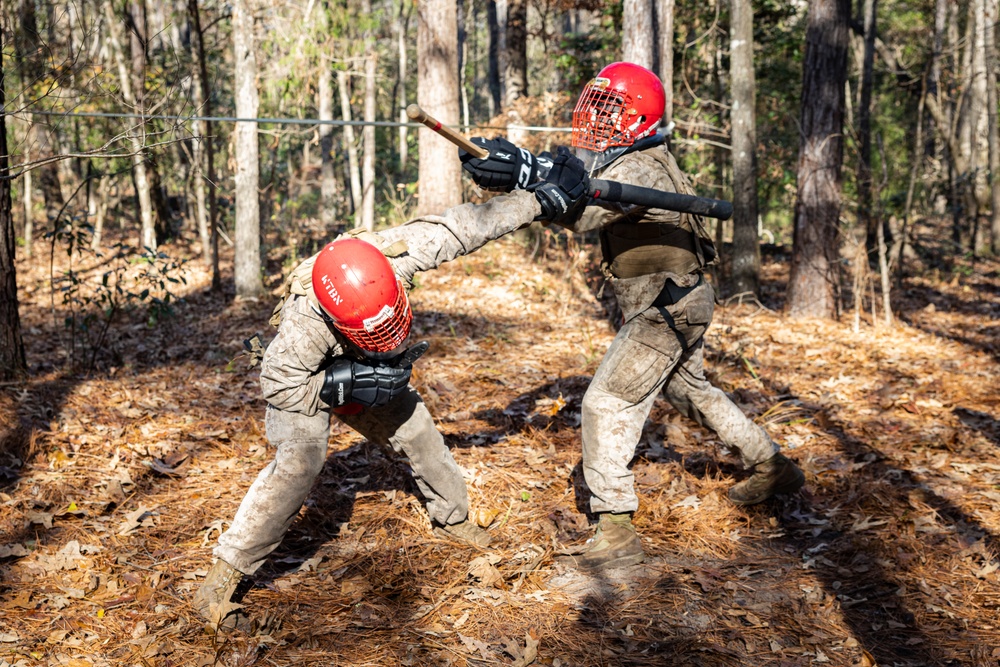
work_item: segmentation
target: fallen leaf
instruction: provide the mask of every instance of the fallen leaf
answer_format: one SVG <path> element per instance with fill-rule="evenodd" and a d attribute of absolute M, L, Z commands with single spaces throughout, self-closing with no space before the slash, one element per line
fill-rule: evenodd
<path fill-rule="evenodd" d="M 0 545 L 0 558 L 15 557 L 20 557 L 28 555 L 28 551 L 22 544 L 15 544 L 11 545 Z"/>
<path fill-rule="evenodd" d="M 31 602 L 31 592 L 27 590 L 22 590 L 17 596 L 17 597 L 4 604 L 3 607 L 10 609 L 17 608 L 31 610 L 35 609 L 39 604 Z"/>
<path fill-rule="evenodd" d="M 159 459 L 152 459 L 152 460 L 144 462 L 150 469 L 159 474 L 166 476 L 177 476 L 182 475 L 185 467 L 182 460 L 181 464 L 174 467 L 170 466 L 166 462 Z"/>
<path fill-rule="evenodd" d="M 351 598 L 352 601 L 356 601 L 362 598 L 367 592 L 371 590 L 371 586 L 365 578 L 358 577 L 345 580 L 341 583 L 341 594 Z"/>
<path fill-rule="evenodd" d="M 73 570 L 78 568 L 80 561 L 85 560 L 84 552 L 93 553 L 100 551 L 100 547 L 85 545 L 82 547 L 76 540 L 72 540 L 63 547 L 60 551 L 53 555 L 37 554 L 37 563 L 48 572 L 63 570 Z"/>
<path fill-rule="evenodd" d="M 140 506 L 140 508 L 126 515 L 125 521 L 119 526 L 118 535 L 129 535 L 141 527 L 150 527 L 155 525 L 152 512 L 144 506 Z"/>
<path fill-rule="evenodd" d="M 561 409 L 567 405 L 560 392 L 559 397 L 553 398 L 547 397 L 536 400 L 534 415 L 541 415 L 551 417 L 556 416 Z"/>
<path fill-rule="evenodd" d="M 487 528 L 495 521 L 496 517 L 501 514 L 501 510 L 491 509 L 485 509 L 481 508 L 470 511 L 470 517 L 476 525 L 483 528 Z"/>
<path fill-rule="evenodd" d="M 701 502 L 697 495 L 689 495 L 681 501 L 673 505 L 672 504 L 672 508 L 689 507 L 693 509 L 697 509 L 700 508 Z"/>
<path fill-rule="evenodd" d="M 491 661 L 492 658 L 491 653 L 487 644 L 479 640 L 463 635 L 459 632 L 458 636 L 468 650 L 471 652 L 479 651 L 480 654 L 483 660 L 487 661 Z"/>
<path fill-rule="evenodd" d="M 877 520 L 872 517 L 865 517 L 854 522 L 851 527 L 851 532 L 857 532 L 869 529 L 875 527 L 887 524 L 889 520 Z"/>
<path fill-rule="evenodd" d="M 981 569 L 974 574 L 979 578 L 986 578 L 986 576 L 995 572 L 1000 568 L 1000 561 L 992 561 L 986 565 Z"/>
<path fill-rule="evenodd" d="M 522 649 L 516 640 L 504 640 L 505 646 L 505 652 L 515 659 L 510 667 L 525 667 L 536 660 L 539 642 L 537 631 L 532 627 L 525 636 L 525 647 Z"/>
<path fill-rule="evenodd" d="M 494 565 L 500 561 L 500 557 L 495 554 L 491 553 L 476 558 L 470 562 L 469 569 L 469 574 L 479 580 L 486 587 L 491 587 L 501 582 L 503 578 L 501 574 Z"/>

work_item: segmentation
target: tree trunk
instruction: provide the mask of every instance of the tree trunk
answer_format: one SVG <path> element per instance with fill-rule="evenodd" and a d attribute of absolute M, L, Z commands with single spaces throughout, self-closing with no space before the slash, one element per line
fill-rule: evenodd
<path fill-rule="evenodd" d="M 319 139 L 321 158 L 320 178 L 321 206 L 320 217 L 326 232 L 332 232 L 337 224 L 338 215 L 336 203 L 337 192 L 333 148 L 333 124 L 320 124 L 319 129 Z M 334 100 L 333 87 L 333 69 L 327 53 L 329 49 L 327 35 L 330 9 L 325 2 L 318 10 L 321 38 L 319 42 L 318 108 L 320 121 L 332 121 Z"/>
<path fill-rule="evenodd" d="M 374 230 L 375 174 L 376 136 L 376 129 L 373 124 L 376 120 L 376 81 L 377 55 L 372 42 L 366 50 L 368 54 L 365 60 L 365 90 L 364 119 L 366 123 L 362 131 L 363 149 L 362 178 L 362 212 L 360 224 L 369 231 Z"/>
<path fill-rule="evenodd" d="M 656 0 L 654 4 L 656 11 L 658 40 L 658 66 L 657 70 L 664 87 L 665 99 L 665 109 L 662 123 L 664 128 L 669 128 L 672 122 L 673 98 L 672 82 L 673 76 L 674 4 L 674 0 Z"/>
<path fill-rule="evenodd" d="M 15 259 L 15 234 L 10 190 L 9 161 L 6 132 L 6 117 L 4 72 L 3 65 L 3 31 L 0 29 L 0 379 L 9 380 L 26 375 L 27 369 L 25 353 L 19 317 Z"/>
<path fill-rule="evenodd" d="M 399 156 L 398 167 L 400 174 L 404 173 L 407 165 L 408 157 L 408 127 L 406 123 L 410 122 L 405 110 L 408 104 L 406 83 L 408 76 L 407 30 L 409 21 L 409 9 L 413 6 L 406 0 L 400 0 L 400 14 L 397 20 L 397 34 L 398 68 L 399 72 L 398 81 L 398 103 L 400 127 L 398 129 L 398 152 Z"/>
<path fill-rule="evenodd" d="M 140 247 L 156 248 L 156 239 L 149 185 L 144 155 L 142 124 L 141 120 L 128 129 L 128 138 L 132 153 L 133 179 L 139 206 L 140 222 Z M 108 22 L 107 38 L 110 45 L 118 73 L 122 96 L 127 105 L 133 108 L 135 113 L 141 114 L 133 89 L 133 84 L 125 61 L 119 27 L 120 22 L 114 13 L 111 1 L 105 2 L 105 15 Z"/>
<path fill-rule="evenodd" d="M 858 118 L 859 159 L 857 164 L 858 218 L 858 225 L 866 231 L 866 248 L 870 253 L 876 249 L 876 225 L 881 223 L 873 214 L 871 156 L 871 108 L 873 84 L 873 71 L 876 31 L 877 0 L 864 0 L 863 5 L 864 45 L 863 49 Z"/>
<path fill-rule="evenodd" d="M 753 62 L 753 13 L 750 0 L 731 0 L 730 33 L 730 77 L 732 92 L 732 141 L 733 189 L 733 250 L 731 268 L 732 293 L 759 293 L 760 253 L 758 239 L 758 220 L 756 162 L 755 78 Z"/>
<path fill-rule="evenodd" d="M 199 174 L 204 165 L 208 190 L 208 210 L 209 246 L 203 249 L 203 257 L 212 268 L 212 291 L 221 290 L 218 249 L 217 208 L 218 204 L 216 192 L 214 164 L 214 138 L 212 121 L 204 121 L 204 162 L 198 164 Z M 203 36 L 200 20 L 200 13 L 197 0 L 188 0 L 188 10 L 192 23 L 192 36 L 199 75 L 200 95 L 202 106 L 199 113 L 207 117 L 212 116 L 211 96 Z"/>
<path fill-rule="evenodd" d="M 954 213 L 953 239 L 958 246 L 963 246 L 967 242 L 974 207 L 973 186 L 973 177 L 977 164 L 975 150 L 975 129 L 979 107 L 974 100 L 974 80 L 976 29 L 978 20 L 974 10 L 975 0 L 968 3 L 964 48 L 961 55 L 961 92 L 954 119 L 957 152 L 952 152 L 951 158 L 953 170 L 952 179 L 954 195 L 953 207 Z M 957 15 L 952 17 L 953 30 L 957 30 Z M 953 49 L 959 48 L 957 39 L 950 42 Z M 957 8 L 957 3 L 953 3 L 953 8 Z"/>
<path fill-rule="evenodd" d="M 235 123 L 235 245 L 234 274 L 237 297 L 258 297 L 263 291 L 261 272 L 260 243 L 259 170 L 259 151 L 256 121 Z M 254 38 L 254 20 L 249 0 L 234 0 L 232 16 L 235 75 L 235 109 L 237 118 L 257 118 L 259 99 L 256 84 L 257 69 Z"/>
<path fill-rule="evenodd" d="M 985 35 L 985 56 L 987 69 L 989 177 L 991 209 L 990 228 L 990 250 L 995 255 L 1000 255 L 1000 128 L 998 128 L 998 76 L 997 49 L 995 31 L 995 26 L 1000 15 L 1000 1 L 990 0 L 987 4 L 987 14 L 985 24 L 989 27 Z"/>
<path fill-rule="evenodd" d="M 103 239 L 103 232 L 108 206 L 108 200 L 111 177 L 107 174 L 102 174 L 99 179 L 96 198 L 97 202 L 96 210 L 94 214 L 94 231 L 91 246 L 94 250 L 100 249 Z"/>
<path fill-rule="evenodd" d="M 500 73 L 501 33 L 497 13 L 497 4 L 495 0 L 487 0 L 487 19 L 489 34 L 488 77 L 491 105 L 490 113 L 491 117 L 500 113 L 502 109 L 502 90 Z"/>
<path fill-rule="evenodd" d="M 204 159 L 205 121 L 195 119 L 193 123 L 192 130 L 190 174 L 195 197 L 194 217 L 200 241 L 200 251 L 202 259 L 206 266 L 210 266 L 210 236 L 203 165 Z M 204 112 L 204 101 L 202 96 L 201 71 L 196 51 L 192 63 L 190 93 L 195 115 L 201 117 Z M 189 16 L 189 26 L 195 26 L 195 19 Z M 187 12 L 191 14 L 191 9 L 187 6 Z M 176 40 L 179 45 L 179 36 Z"/>
<path fill-rule="evenodd" d="M 953 220 L 952 229 L 952 241 L 958 248 L 961 244 L 963 211 L 962 194 L 962 175 L 970 171 L 968 156 L 961 147 L 958 130 L 958 125 L 955 121 L 957 114 L 948 100 L 939 90 L 938 96 L 928 94 L 925 98 L 925 107 L 933 119 L 932 127 L 937 130 L 936 134 L 941 143 L 944 164 L 947 172 L 946 176 L 948 199 Z M 950 40 L 957 38 L 953 26 L 955 16 L 951 13 L 947 13 L 948 23 L 944 32 L 948 36 L 949 44 L 954 44 Z M 947 59 L 953 63 L 956 59 L 950 56 Z"/>
<path fill-rule="evenodd" d="M 142 218 L 141 238 L 143 247 L 155 250 L 159 239 L 162 238 L 162 221 L 157 213 L 158 208 L 154 199 L 154 183 L 158 184 L 159 180 L 158 175 L 152 174 L 152 163 L 145 151 L 145 129 L 144 108 L 145 104 L 144 87 L 146 76 L 145 10 L 143 1 L 138 0 L 131 3 L 130 15 L 125 15 L 129 32 L 130 62 L 131 66 L 129 91 L 132 97 L 133 112 L 140 116 L 139 123 L 133 130 L 135 145 L 142 148 L 133 154 L 134 177 Z"/>
<path fill-rule="evenodd" d="M 196 215 L 197 225 L 201 246 L 201 254 L 202 260 L 207 266 L 211 266 L 211 242 L 203 167 L 204 161 L 205 121 L 196 119 L 193 123 L 192 143 L 193 181 L 196 203 Z M 201 75 L 199 64 L 196 59 L 192 72 L 192 99 L 196 115 L 202 116 L 204 112 L 204 101 L 202 96 Z M 193 11 L 197 11 L 197 0 L 188 0 L 195 3 Z"/>
<path fill-rule="evenodd" d="M 850 0 L 810 0 L 803 75 L 800 152 L 797 168 L 797 199 L 794 213 L 793 250 L 787 309 L 790 315 L 798 317 L 835 317 L 837 313 L 837 274 L 839 217 L 841 201 L 841 173 L 843 154 L 843 122 Z"/>
<path fill-rule="evenodd" d="M 321 158 L 321 217 L 324 227 L 328 230 L 332 230 L 337 222 L 336 196 L 337 192 L 333 148 L 333 124 L 325 124 L 319 126 L 319 138 Z M 330 63 L 323 57 L 320 62 L 321 70 L 319 74 L 318 98 L 319 120 L 324 121 L 333 121 L 333 72 Z"/>
<path fill-rule="evenodd" d="M 14 31 L 14 46 L 22 82 L 33 82 L 48 77 L 50 72 L 45 60 L 41 55 L 48 52 L 38 32 L 34 0 L 22 0 L 18 6 L 17 22 L 19 29 Z M 48 218 L 54 219 L 65 203 L 63 196 L 58 163 L 52 162 L 38 167 L 38 182 Z M 48 134 L 46 116 L 29 116 L 29 145 L 34 145 L 30 152 L 41 158 L 47 158 L 53 155 L 52 145 Z M 30 257 L 30 244 L 27 251 Z"/>
<path fill-rule="evenodd" d="M 132 90 L 135 100 L 136 113 L 144 115 L 146 107 L 145 92 L 145 85 L 147 74 L 150 31 L 147 26 L 147 9 L 145 0 L 133 0 L 128 17 L 127 15 L 130 39 Z M 144 169 L 148 186 L 154 241 L 152 245 L 145 243 L 147 247 L 154 248 L 168 240 L 172 235 L 170 224 L 170 216 L 160 175 L 156 153 L 144 150 Z M 141 126 L 142 144 L 146 144 L 145 136 L 149 123 L 143 117 Z M 161 27 L 154 25 L 152 34 L 160 35 Z M 137 173 L 136 182 L 141 182 Z"/>
<path fill-rule="evenodd" d="M 655 68 L 654 23 L 651 19 L 655 14 L 654 5 L 654 0 L 623 0 L 622 33 L 622 60 L 633 63 L 651 70 Z"/>
<path fill-rule="evenodd" d="M 506 39 L 505 106 L 509 106 L 517 99 L 528 94 L 527 65 L 527 0 L 508 0 L 506 26 Z"/>
<path fill-rule="evenodd" d="M 465 0 L 456 0 L 457 56 L 457 71 L 459 96 L 460 122 L 467 127 L 469 120 L 468 97 L 466 86 L 466 66 L 468 55 L 468 42 L 466 28 L 467 22 L 466 18 L 467 5 Z M 472 7 L 470 2 L 467 7 Z"/>
<path fill-rule="evenodd" d="M 967 48 L 971 50 L 968 96 L 968 115 L 969 167 L 966 198 L 971 226 L 968 247 L 976 258 L 981 242 L 980 203 L 988 200 L 986 193 L 986 171 L 983 167 L 988 166 L 987 139 L 987 95 L 986 84 L 985 47 L 984 38 L 988 28 L 985 24 L 986 5 L 985 0 L 973 0 L 970 4 Z"/>
<path fill-rule="evenodd" d="M 418 37 L 417 44 L 418 78 L 417 91 L 418 103 L 426 112 L 446 125 L 456 125 L 458 118 L 457 43 L 457 20 L 455 3 L 447 0 L 429 0 L 418 5 Z M 425 127 L 419 129 L 419 214 L 439 213 L 448 208 L 460 204 L 462 200 L 461 167 L 454 144 Z"/>
<path fill-rule="evenodd" d="M 173 234 L 170 211 L 167 202 L 166 189 L 162 184 L 158 159 L 156 155 L 150 151 L 147 155 L 146 164 L 150 190 L 150 199 L 152 204 L 154 227 L 157 244 L 161 244 L 172 238 Z M 178 174 L 179 179 L 184 177 Z"/>
<path fill-rule="evenodd" d="M 27 168 L 24 172 L 24 187 L 23 200 L 24 222 L 25 257 L 29 260 L 32 256 L 34 226 L 32 170 Z M 25 156 L 25 160 L 30 162 L 30 154 L 26 151 Z"/>
<path fill-rule="evenodd" d="M 882 302 L 884 317 L 884 322 L 888 328 L 893 325 L 893 315 L 891 305 L 891 284 L 888 260 L 888 254 L 883 224 L 876 225 L 876 246 L 879 265 L 880 284 L 882 297 Z M 873 325 L 877 324 L 876 323 L 873 312 Z M 872 307 L 874 309 L 874 303 Z"/>
<path fill-rule="evenodd" d="M 164 14 L 163 2 L 151 2 L 149 8 L 147 19 L 147 23 L 149 27 L 149 31 L 143 33 L 149 35 L 149 53 L 156 53 L 165 50 L 168 35 L 167 32 L 167 20 Z"/>
<path fill-rule="evenodd" d="M 902 225 L 898 230 L 894 230 L 894 235 L 889 257 L 891 263 L 896 261 L 895 272 L 897 281 L 901 281 L 904 274 L 904 260 L 908 251 L 908 237 L 912 228 L 911 221 L 912 205 L 917 182 L 917 178 L 924 165 L 925 149 L 923 134 L 924 122 L 924 110 L 929 92 L 926 85 L 928 79 L 926 75 L 923 79 L 924 84 L 918 104 L 917 116 L 915 125 L 912 163 L 909 176 L 906 196 L 904 204 Z"/>
<path fill-rule="evenodd" d="M 66 202 L 63 193 L 62 175 L 57 162 L 53 162 L 40 167 L 38 176 L 39 186 L 43 196 L 47 218 L 53 220 L 64 207 Z M 33 115 L 31 119 L 32 132 L 34 137 L 34 151 L 40 158 L 51 157 L 55 154 L 49 132 L 49 125 L 46 117 Z"/>
<path fill-rule="evenodd" d="M 930 69 L 927 86 L 927 96 L 934 98 L 939 107 L 943 106 L 941 91 L 941 64 L 947 21 L 947 0 L 936 0 L 935 6 L 933 44 L 931 56 Z M 949 128 L 941 128 L 935 131 L 936 120 L 932 117 L 929 122 L 931 135 L 928 139 L 936 143 L 932 148 L 931 157 L 938 157 L 941 153 L 941 148 L 937 145 L 938 139 L 938 133 L 949 133 Z"/>
<path fill-rule="evenodd" d="M 360 211 L 362 192 L 360 171 L 357 148 L 353 126 L 345 123 L 343 140 L 348 154 L 348 165 L 351 193 L 352 213 L 356 215 Z M 349 123 L 352 119 L 352 113 L 350 103 L 350 83 L 348 73 L 342 70 L 337 71 L 338 86 L 340 98 L 342 119 Z"/>
<path fill-rule="evenodd" d="M 724 32 L 720 30 L 710 31 L 711 38 L 704 41 L 711 47 L 710 55 L 712 60 L 711 75 L 711 83 L 714 89 L 713 99 L 724 100 L 728 84 L 725 80 L 725 74 L 722 62 Z M 727 151 L 721 143 L 716 142 L 712 152 L 715 165 L 717 197 L 721 198 L 725 197 L 727 184 L 731 185 L 729 170 L 731 152 Z M 721 252 L 719 266 L 710 268 L 714 276 L 731 274 L 731 253 Z M 722 4 L 725 0 L 716 0 L 718 4 Z"/>

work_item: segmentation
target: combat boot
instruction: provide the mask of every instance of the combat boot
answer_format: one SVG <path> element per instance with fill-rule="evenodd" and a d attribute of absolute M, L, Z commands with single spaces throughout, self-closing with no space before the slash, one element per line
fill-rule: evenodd
<path fill-rule="evenodd" d="M 753 473 L 749 478 L 733 486 L 728 492 L 729 500 L 738 505 L 753 505 L 764 501 L 775 495 L 795 492 L 803 487 L 805 480 L 804 474 L 795 463 L 783 455 L 779 453 L 766 460 L 757 464 L 752 467 Z"/>
<path fill-rule="evenodd" d="M 457 524 L 445 525 L 435 525 L 433 531 L 437 536 L 454 541 L 461 541 L 482 548 L 489 546 L 491 539 L 489 535 L 486 531 L 467 519 L 466 521 Z"/>
<path fill-rule="evenodd" d="M 566 557 L 560 561 L 579 568 L 590 570 L 601 570 L 628 566 L 641 563 L 645 557 L 641 542 L 632 523 L 630 513 L 619 514 L 605 513 L 600 515 L 595 533 L 585 544 L 581 552 Z"/>
<path fill-rule="evenodd" d="M 250 580 L 241 572 L 219 558 L 214 564 L 193 599 L 192 603 L 196 611 L 207 621 L 206 628 L 212 632 L 229 631 L 236 629 L 246 632 L 251 631 L 251 622 L 238 604 L 249 589 L 251 584 Z"/>

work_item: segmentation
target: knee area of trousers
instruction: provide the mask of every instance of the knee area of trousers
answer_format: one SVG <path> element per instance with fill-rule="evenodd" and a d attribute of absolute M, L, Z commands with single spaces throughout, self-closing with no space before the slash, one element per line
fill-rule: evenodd
<path fill-rule="evenodd" d="M 291 441 L 281 444 L 276 459 L 275 474 L 294 476 L 303 475 L 316 475 L 322 470 L 326 458 L 327 442 L 307 441 Z"/>
<path fill-rule="evenodd" d="M 595 389 L 592 385 L 584 395 L 581 404 L 581 410 L 583 418 L 595 418 L 608 411 L 609 405 L 613 403 L 616 404 L 622 401 L 607 392 Z"/>
<path fill-rule="evenodd" d="M 408 424 L 388 439 L 389 446 L 398 453 L 404 453 L 412 457 L 419 452 L 447 451 L 443 435 L 437 428 L 432 419 L 427 419 Z"/>

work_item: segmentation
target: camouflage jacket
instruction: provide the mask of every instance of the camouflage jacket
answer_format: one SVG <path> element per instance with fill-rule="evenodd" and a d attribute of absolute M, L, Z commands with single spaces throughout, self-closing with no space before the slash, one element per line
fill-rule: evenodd
<path fill-rule="evenodd" d="M 686 194 L 695 194 L 692 187 L 665 145 L 660 145 L 644 150 L 625 154 L 597 172 L 593 177 L 633 185 Z M 705 243 L 711 244 L 711 240 L 699 216 L 660 209 L 654 209 L 627 204 L 596 200 L 579 214 L 572 223 L 563 225 L 575 232 L 598 230 L 604 232 L 618 223 L 658 223 L 668 228 L 674 226 L 698 235 Z M 660 271 L 633 277 L 617 277 L 607 264 L 603 267 L 606 277 L 614 290 L 626 322 L 649 308 L 661 292 L 667 279 L 682 287 L 691 287 L 699 282 L 701 275 L 700 268 L 679 273 L 672 271 Z"/>
<path fill-rule="evenodd" d="M 324 381 L 323 370 L 333 358 L 346 354 L 347 344 L 319 308 L 312 291 L 310 275 L 315 255 L 298 266 L 286 281 L 283 299 L 276 311 L 277 335 L 264 352 L 260 377 L 264 398 L 279 409 L 311 415 L 329 407 L 318 397 Z M 423 216 L 393 228 L 362 235 L 363 239 L 372 242 L 386 254 L 395 272 L 409 288 L 415 273 L 435 268 L 444 263 L 472 252 L 489 242 L 530 223 L 541 211 L 533 193 L 518 191 L 509 195 L 496 197 L 481 205 L 465 204 L 448 210 L 439 216 Z"/>

